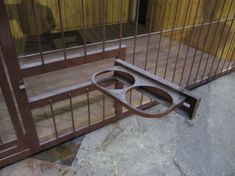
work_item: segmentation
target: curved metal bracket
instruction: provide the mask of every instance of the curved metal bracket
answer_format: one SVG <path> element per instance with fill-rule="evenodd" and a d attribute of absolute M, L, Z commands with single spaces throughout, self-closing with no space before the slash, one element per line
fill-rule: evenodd
<path fill-rule="evenodd" d="M 151 74 L 120 59 L 115 59 L 115 66 L 112 68 L 106 69 L 96 73 L 92 77 L 92 81 L 95 86 L 104 93 L 114 99 L 129 110 L 138 115 L 149 118 L 160 118 L 165 116 L 171 112 L 174 111 L 191 120 L 194 117 L 200 101 L 200 98 L 193 95 L 187 90 L 169 82 L 155 75 Z M 136 89 L 153 100 L 161 104 L 166 107 L 166 109 L 157 113 L 148 113 L 137 108 L 131 105 L 127 98 L 127 93 L 134 89 Z M 124 83 L 128 86 L 124 87 L 123 88 L 123 84 L 119 85 L 114 89 L 109 89 L 103 85 L 106 81 L 111 81 Z"/>

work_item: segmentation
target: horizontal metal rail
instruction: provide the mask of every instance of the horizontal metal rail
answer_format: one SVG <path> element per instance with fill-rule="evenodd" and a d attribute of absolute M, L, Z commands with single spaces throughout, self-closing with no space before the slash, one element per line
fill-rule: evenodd
<path fill-rule="evenodd" d="M 213 20 L 215 21 L 203 23 L 197 24 L 193 26 L 194 25 L 183 26 L 170 29 L 166 29 L 161 32 L 162 31 L 152 32 L 150 33 L 151 37 L 153 35 L 158 35 L 164 33 L 169 33 L 173 31 L 173 32 L 187 30 L 198 28 L 202 26 L 208 26 L 212 24 L 214 24 L 226 22 L 226 20 Z M 31 58 L 36 56 L 40 56 L 40 54 L 38 53 L 33 53 L 35 54 L 30 54 L 22 56 L 17 57 L 20 59 L 22 59 Z M 44 56 L 45 55 L 55 53 L 57 53 L 63 51 L 63 49 L 54 49 L 56 50 L 48 51 L 44 51 L 42 52 Z M 87 47 L 96 46 L 101 44 L 104 42 L 100 41 L 102 42 L 98 42 L 86 44 Z M 66 48 L 66 51 L 70 51 L 71 50 L 83 48 L 83 46 L 74 46 L 72 47 Z M 114 39 L 112 40 L 105 40 L 105 42 L 106 44 L 116 42 L 120 40 L 121 39 Z M 135 37 L 136 36 L 130 36 L 128 37 L 124 37 L 120 38 L 124 41 L 125 40 L 134 39 Z M 148 33 L 144 34 L 138 34 L 136 37 L 137 38 L 141 38 L 145 37 L 149 35 Z M 235 20 L 235 18 L 228 18 L 227 22 L 229 22 Z"/>
<path fill-rule="evenodd" d="M 21 65 L 21 69 L 23 76 L 23 77 L 27 77 L 45 73 L 54 71 L 83 64 L 97 61 L 105 59 L 113 58 L 119 56 L 121 57 L 119 58 L 125 59 L 126 55 L 126 46 L 122 45 L 120 49 L 117 45 L 117 47 L 107 47 L 104 52 L 102 49 L 98 50 L 94 50 L 91 52 L 87 52 L 86 56 L 82 53 L 72 57 L 67 56 L 67 61 L 62 58 L 58 58 L 58 56 L 54 58 L 49 59 L 48 61 L 44 61 L 44 65 L 41 64 L 41 62 L 35 62 L 28 64 L 23 64 Z"/>

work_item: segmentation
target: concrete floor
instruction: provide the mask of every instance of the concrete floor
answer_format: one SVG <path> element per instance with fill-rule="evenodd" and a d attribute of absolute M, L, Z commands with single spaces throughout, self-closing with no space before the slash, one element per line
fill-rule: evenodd
<path fill-rule="evenodd" d="M 76 176 L 77 174 L 77 172 L 71 168 L 69 167 L 53 163 L 43 161 L 39 160 L 32 159 L 30 158 L 12 165 L 1 170 L 0 171 L 0 176 Z"/>
<path fill-rule="evenodd" d="M 22 176 L 31 175 L 37 176 L 46 175 L 54 176 L 63 175 L 77 175 L 124 176 L 135 176 L 139 175 L 158 176 L 164 175 L 169 176 L 231 176 L 235 175 L 235 94 L 234 90 L 235 84 L 235 72 L 192 91 L 203 99 L 195 119 L 191 121 L 186 120 L 178 114 L 173 113 L 162 119 L 147 119 L 134 115 L 118 122 L 93 132 L 85 136 L 73 164 L 69 167 L 37 160 L 33 159 L 27 159 L 7 167 L 0 170 L 0 176 L 12 176 L 18 175 Z M 159 109 L 155 107 L 149 111 L 155 111 Z"/>
<path fill-rule="evenodd" d="M 191 121 L 186 120 L 178 114 L 173 113 L 162 119 L 147 119 L 134 115 L 125 119 L 89 134 L 85 137 L 75 160 L 73 166 L 80 175 L 118 175 L 123 176 L 138 175 L 159 176 L 163 175 L 176 176 L 223 176 L 231 176 L 235 175 L 235 132 L 234 128 L 235 124 L 235 93 L 234 89 L 235 85 L 235 72 L 218 80 L 203 86 L 193 91 L 197 95 L 202 97 L 202 101 L 195 119 Z M 149 111 L 155 111 L 158 107 L 154 107 Z"/>

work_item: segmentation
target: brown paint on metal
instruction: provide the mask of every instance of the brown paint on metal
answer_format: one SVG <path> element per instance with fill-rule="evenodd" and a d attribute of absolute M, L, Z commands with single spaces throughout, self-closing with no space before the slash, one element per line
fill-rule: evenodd
<path fill-rule="evenodd" d="M 198 50 L 197 47 L 194 52 L 193 60 L 191 66 L 190 65 L 190 70 L 186 85 L 187 87 L 189 84 L 189 82 L 191 77 L 192 71 L 194 64 L 196 56 L 196 54 Z M 200 27 L 199 35 L 196 42 L 196 46 L 198 46 L 200 41 L 201 36 L 203 27 L 203 25 Z M 217 1 L 218 2 L 217 0 L 213 9 L 213 13 L 212 11 L 210 19 L 213 20 L 214 14 L 214 10 L 217 5 Z M 207 19 L 208 18 L 204 18 L 203 20 L 203 24 L 205 23 Z M 209 29 L 211 26 L 210 24 Z M 204 45 L 206 42 L 205 40 Z"/>
<path fill-rule="evenodd" d="M 189 43 L 187 48 L 186 55 L 184 61 L 183 69 L 181 74 L 180 81 L 180 86 L 182 83 L 183 77 L 185 70 L 186 63 L 189 51 L 189 46 L 192 41 L 193 36 L 191 35 L 189 38 L 188 44 Z M 195 16 L 194 18 L 192 32 L 194 28 L 195 28 L 197 16 L 198 14 L 199 8 L 201 1 L 202 0 L 199 0 L 197 4 L 197 6 Z"/>
<path fill-rule="evenodd" d="M 120 52 L 120 58 L 125 59 L 126 50 L 126 46 L 122 45 L 122 47 L 120 50 L 118 47 L 112 48 L 114 47 L 108 48 L 106 49 L 104 53 L 102 50 L 98 50 L 94 51 L 91 53 L 87 53 L 87 55 L 85 56 L 80 56 L 76 58 L 67 58 L 67 60 L 64 60 L 52 62 L 49 63 L 45 62 L 45 64 L 43 66 L 39 64 L 40 65 L 31 65 L 27 67 L 23 68 L 21 68 L 22 72 L 24 78 L 36 75 L 50 72 L 58 70 L 83 64 L 97 61 L 114 57 L 117 57 L 119 54 Z M 42 67 L 44 68 L 42 71 Z M 66 64 L 67 62 L 67 66 Z"/>
<path fill-rule="evenodd" d="M 203 47 L 203 52 L 204 50 L 206 46 L 207 40 L 208 42 L 209 33 L 211 29 L 214 16 L 214 13 L 211 13 L 210 20 L 210 24 L 208 29 L 207 32 L 206 38 L 204 40 Z M 194 85 L 196 83 L 200 67 L 201 67 L 202 60 L 204 52 L 203 53 L 202 51 L 201 55 L 198 68 L 197 67 L 196 77 L 195 75 Z M 216 2 L 217 4 L 217 1 Z M 205 68 L 206 70 L 206 67 Z"/>
<path fill-rule="evenodd" d="M 13 96 L 10 90 L 10 88 L 5 71 L 4 70 L 3 64 L 0 59 L 0 88 L 2 91 L 4 99 L 6 103 L 11 120 L 12 124 L 13 124 L 17 139 L 22 139 L 23 135 L 23 130 L 22 130 L 18 114 L 17 113 L 17 112 L 13 98 Z"/>
<path fill-rule="evenodd" d="M 36 1 L 32 0 L 31 1 L 31 3 L 33 16 L 35 27 L 36 34 L 37 38 L 37 42 L 38 44 L 40 57 L 42 66 L 42 72 L 43 70 L 44 62 L 43 49 L 41 43 L 41 41 L 38 28 L 38 20 L 36 14 L 35 4 L 34 2 Z"/>
<path fill-rule="evenodd" d="M 166 12 L 168 0 L 166 0 L 165 3 L 164 7 L 163 18 L 161 26 L 161 29 L 159 33 L 160 35 L 160 39 L 158 43 L 158 47 L 156 61 L 154 73 L 156 75 L 157 74 L 158 64 L 159 59 L 160 49 L 162 37 L 163 32 L 164 28 L 163 30 L 164 26 L 164 23 L 166 15 Z"/>
<path fill-rule="evenodd" d="M 227 52 L 226 55 L 224 62 L 223 60 L 223 65 L 220 72 L 224 72 L 223 71 L 225 67 L 226 61 L 229 56 L 229 52 Z M 228 68 L 230 64 L 230 63 L 232 59 L 232 58 L 231 56 L 228 60 Z M 235 38 L 235 30 L 233 33 L 233 36 L 230 38 L 232 38 L 232 42 Z M 230 51 L 233 46 L 233 44 L 231 41 L 230 46 L 228 51 Z M 234 54 L 235 50 L 233 50 L 232 57 Z"/>
<path fill-rule="evenodd" d="M 165 80 L 168 68 L 169 60 L 169 59 L 171 48 L 172 43 L 173 39 L 173 35 L 174 31 L 172 30 L 170 39 L 170 43 L 168 49 L 167 57 L 166 60 L 166 64 L 164 74 L 163 78 L 164 77 Z M 179 14 L 179 4 L 180 4 L 179 0 L 177 1 L 176 10 L 176 11 L 174 15 L 175 17 L 174 16 L 173 29 L 174 29 L 176 24 L 177 18 L 176 20 L 177 16 L 178 12 Z"/>
<path fill-rule="evenodd" d="M 97 88 L 104 93 L 112 98 L 121 105 L 125 107 L 130 111 L 138 115 L 149 118 L 160 118 L 165 116 L 171 112 L 174 111 L 189 119 L 193 119 L 197 110 L 201 98 L 195 96 L 185 89 L 171 83 L 157 76 L 151 74 L 141 69 L 121 60 L 117 59 L 115 61 L 115 67 L 108 69 L 103 70 L 94 74 L 92 78 L 92 81 Z M 151 95 L 150 98 L 153 99 L 167 107 L 167 109 L 156 114 L 147 113 L 134 107 L 130 104 L 126 98 L 127 92 L 128 92 L 134 89 L 141 89 L 143 94 Z M 128 84 L 129 88 L 123 88 L 123 83 L 115 83 L 115 89 L 106 89 L 103 85 L 103 83 L 111 79 L 119 80 Z M 113 72 L 113 76 L 105 78 L 102 78 L 97 81 L 97 77 L 101 75 L 109 72 Z"/>
<path fill-rule="evenodd" d="M 59 0 L 57 1 L 58 5 L 59 17 L 60 21 L 59 19 L 60 23 L 60 29 L 62 38 L 63 48 L 64 58 L 66 62 L 67 60 L 66 47 L 64 33 L 64 26 L 62 18 L 61 6 L 61 2 L 60 1 L 62 0 Z M 67 66 L 67 63 L 66 64 Z"/>
<path fill-rule="evenodd" d="M 49 103 L 52 117 L 54 127 L 56 138 L 58 139 L 59 136 L 57 127 L 55 119 L 54 110 L 52 100 L 49 100 Z"/>
<path fill-rule="evenodd" d="M 201 81 L 203 81 L 205 76 L 207 67 L 209 62 L 209 59 L 210 55 L 208 53 L 208 57 L 206 59 L 206 65 L 205 65 L 202 77 Z M 222 10 L 219 17 L 219 20 L 221 20 L 222 14 L 223 10 L 224 12 L 225 2 L 227 1 L 224 1 Z M 211 41 L 209 48 L 212 49 L 214 40 L 213 38 L 213 41 Z M 219 23 L 218 22 L 215 30 L 217 34 L 217 32 L 219 27 Z M 214 67 L 211 67 L 211 71 L 212 69 Z M 211 72 L 210 70 L 209 74 Z"/>
<path fill-rule="evenodd" d="M 0 1 L 0 27 L 1 25 L 0 32 L 0 42 L 2 49 L 3 54 L 5 63 L 8 70 L 8 72 L 12 86 L 19 109 L 23 124 L 25 128 L 27 139 L 24 140 L 24 145 L 36 151 L 39 145 L 39 141 L 38 140 L 37 135 L 30 108 L 27 96 L 25 90 L 20 90 L 18 86 L 19 86 L 19 83 L 23 81 L 23 79 L 18 61 L 17 56 L 16 50 L 13 38 L 11 34 L 11 31 L 8 19 L 6 8 L 4 1 Z"/>
<path fill-rule="evenodd" d="M 224 43 L 227 43 L 228 39 L 230 35 L 229 35 L 231 31 L 232 27 L 234 23 L 234 20 L 233 20 L 230 25 L 229 30 L 229 32 L 228 32 Z M 225 28 L 229 15 L 229 14 L 231 10 L 233 1 L 232 2 L 230 5 L 228 13 L 226 19 L 226 21 L 224 25 L 222 34 L 224 33 Z M 214 74 L 213 79 L 215 79 L 218 69 L 222 59 L 220 59 L 216 67 L 215 73 Z M 225 44 L 224 46 L 221 53 L 219 58 L 222 58 L 223 54 L 225 50 Z M 216 52 L 214 58 L 215 61 L 216 54 L 217 56 L 218 48 Z M 219 49 L 220 43 L 221 41 L 218 43 L 218 47 Z M 221 35 L 221 39 L 220 40 L 222 40 L 222 37 L 223 35 Z M 232 17 L 235 17 L 235 13 L 234 16 Z"/>
<path fill-rule="evenodd" d="M 82 46 L 67 48 L 63 47 L 63 49 L 47 52 L 43 52 L 41 47 L 39 55 L 41 58 L 41 63 L 38 65 L 31 65 L 20 69 L 14 44 L 14 42 L 11 35 L 5 6 L 3 1 L 0 2 L 0 38 L 3 49 L 3 53 L 6 59 L 5 60 L 9 73 L 13 87 L 17 102 L 20 106 L 20 112 L 22 116 L 23 123 L 26 128 L 26 134 L 23 140 L 24 146 L 14 147 L 15 141 L 13 141 L 5 145 L 0 145 L 0 149 L 4 149 L 9 146 L 13 147 L 8 150 L 0 153 L 0 167 L 30 155 L 33 153 L 52 147 L 72 138 L 82 135 L 104 126 L 132 114 L 133 111 L 122 112 L 122 107 L 119 101 L 115 101 L 115 106 L 116 114 L 110 117 L 105 118 L 105 106 L 103 106 L 103 117 L 102 121 L 91 124 L 89 122 L 89 126 L 76 131 L 74 126 L 72 99 L 72 97 L 86 93 L 87 95 L 89 121 L 90 121 L 89 96 L 89 91 L 95 90 L 97 88 L 89 82 L 83 84 L 79 84 L 72 87 L 49 93 L 50 94 L 33 97 L 28 100 L 28 99 L 25 91 L 19 91 L 17 83 L 22 82 L 23 78 L 44 73 L 62 69 L 73 66 L 97 61 L 103 59 L 114 57 L 119 57 L 124 60 L 126 56 L 126 47 L 121 45 L 123 39 L 122 34 L 122 8 L 121 6 L 120 19 L 120 33 L 119 39 L 106 42 L 119 41 L 119 47 L 110 49 L 105 47 L 105 29 L 106 5 L 105 0 L 100 4 L 104 6 L 103 21 L 103 41 L 92 44 L 86 44 L 86 33 L 84 0 L 81 0 L 82 8 L 82 12 L 84 43 L 84 56 L 73 58 L 67 58 L 66 53 L 67 50 L 73 50 Z M 50 99 L 53 103 L 70 98 L 71 119 L 73 123 L 73 131 L 59 135 L 52 139 L 39 144 L 39 143 L 30 109 L 38 108 L 47 105 Z M 134 38 L 133 64 L 135 59 L 135 51 L 137 38 L 146 36 L 150 37 L 152 35 L 160 34 L 160 40 L 163 33 L 186 30 L 185 29 L 195 28 L 222 22 L 224 20 L 212 21 L 208 23 L 198 24 L 193 24 L 193 26 L 186 26 L 186 17 L 184 26 L 171 29 L 163 30 L 151 33 L 151 28 L 148 34 L 138 35 L 138 5 L 137 5 L 135 29 L 135 35 L 132 37 L 127 37 L 124 39 L 129 39 Z M 56 61 L 56 62 L 44 62 L 43 55 L 50 53 L 55 53 L 63 50 L 65 60 Z M 102 51 L 95 51 L 91 53 L 87 52 L 87 47 L 103 43 L 103 47 Z M 228 68 L 233 60 L 230 60 L 227 70 L 217 74 L 215 78 L 217 78 L 231 72 L 235 68 Z M 207 83 L 211 79 L 203 79 L 202 82 L 198 82 L 192 85 L 188 85 L 188 89 Z M 190 97 L 187 91 L 174 85 L 170 84 L 173 89 L 183 93 Z M 187 103 L 192 103 L 196 110 L 198 104 L 198 98 L 192 97 Z M 153 101 L 140 106 L 141 109 L 147 108 L 155 104 Z M 194 116 L 196 111 L 192 110 L 188 110 L 190 117 Z M 148 50 L 148 45 L 145 61 L 145 70 L 147 66 Z M 122 89 L 123 85 L 116 83 L 114 87 Z M 167 2 L 163 14 L 163 20 L 165 18 Z M 62 37 L 63 39 L 63 25 L 61 20 L 61 27 Z M 157 71 L 158 59 L 157 56 L 155 71 Z M 159 41 L 158 56 L 159 54 L 161 40 Z M 169 85 L 166 81 L 161 80 L 160 82 Z M 38 37 L 38 43 L 40 48 L 40 37 Z M 29 58 L 32 56 L 24 56 L 20 58 Z M 61 9 L 59 10 L 59 14 L 61 19 Z M 182 111 L 186 111 L 186 109 L 182 107 Z M 176 67 L 174 68 L 174 75 L 176 71 Z M 53 115 L 54 124 L 56 125 L 55 120 Z M 35 9 L 33 9 L 33 13 L 35 13 Z M 35 23 L 37 23 L 37 19 L 35 19 Z M 228 21 L 233 19 L 225 19 Z M 107 84 L 111 84 L 114 82 L 110 82 Z M 103 97 L 103 105 L 104 103 L 104 95 Z M 38 54 L 33 54 L 32 57 L 36 55 Z M 147 73 L 147 79 L 149 76 Z M 122 4 L 124 0 L 121 1 Z M 180 43 L 181 46 L 182 41 Z"/>
<path fill-rule="evenodd" d="M 17 145 L 18 141 L 17 143 L 17 140 L 13 140 L 13 141 L 8 142 L 0 145 L 0 153 L 3 151 L 8 149 Z"/>
<path fill-rule="evenodd" d="M 73 94 L 69 93 L 69 100 L 70 106 L 71 116 L 72 124 L 73 132 L 75 132 L 75 124 L 74 115 L 73 108 L 72 95 Z"/>

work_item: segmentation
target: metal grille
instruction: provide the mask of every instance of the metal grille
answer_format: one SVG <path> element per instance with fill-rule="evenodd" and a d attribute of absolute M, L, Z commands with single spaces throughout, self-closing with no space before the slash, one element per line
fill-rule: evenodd
<path fill-rule="evenodd" d="M 29 155 L 106 125 L 127 116 L 130 112 L 121 107 L 117 102 L 113 101 L 94 88 L 90 81 L 91 74 L 101 69 L 113 65 L 113 58 L 120 58 L 130 63 L 179 85 L 191 89 L 213 80 L 234 70 L 235 25 L 234 24 L 235 4 L 234 0 L 227 0 L 223 1 L 215 0 L 208 1 L 204 0 L 152 0 L 145 1 L 141 0 L 81 0 L 77 1 L 71 0 L 53 0 L 53 7 L 45 4 L 40 4 L 40 1 L 33 0 L 29 1 L 21 1 L 18 5 L 0 2 L 1 21 L 0 37 L 6 68 L 1 68 L 8 72 L 15 94 L 21 115 L 26 133 L 22 134 L 22 128 L 16 129 L 20 132 L 15 143 L 0 144 L 1 150 L 0 167 L 18 159 Z M 23 31 L 24 37 L 17 38 L 16 32 L 15 21 L 22 26 L 23 21 L 17 20 L 18 13 L 13 13 L 17 9 L 28 9 L 23 12 L 30 17 L 30 31 Z M 130 102 L 134 105 L 146 108 L 151 105 L 151 100 L 139 93 L 131 91 L 129 95 Z M 50 21 L 53 17 L 56 22 L 56 27 L 48 32 L 42 22 L 46 18 Z M 71 23 L 68 17 L 69 9 L 74 2 L 74 15 Z M 26 92 L 19 89 L 19 85 L 23 86 L 23 79 L 26 85 Z M 47 89 L 53 81 L 58 86 L 51 89 Z M 19 51 L 23 40 L 25 48 L 23 52 Z M 11 115 L 12 122 L 20 118 L 15 115 Z M 6 150 L 5 145 L 19 148 Z M 72 77 L 68 85 L 63 80 Z M 116 86 L 110 82 L 109 87 Z M 20 102 L 22 95 L 24 102 Z M 8 106 L 9 111 L 13 108 Z M 10 157 L 12 153 L 16 154 Z"/>

